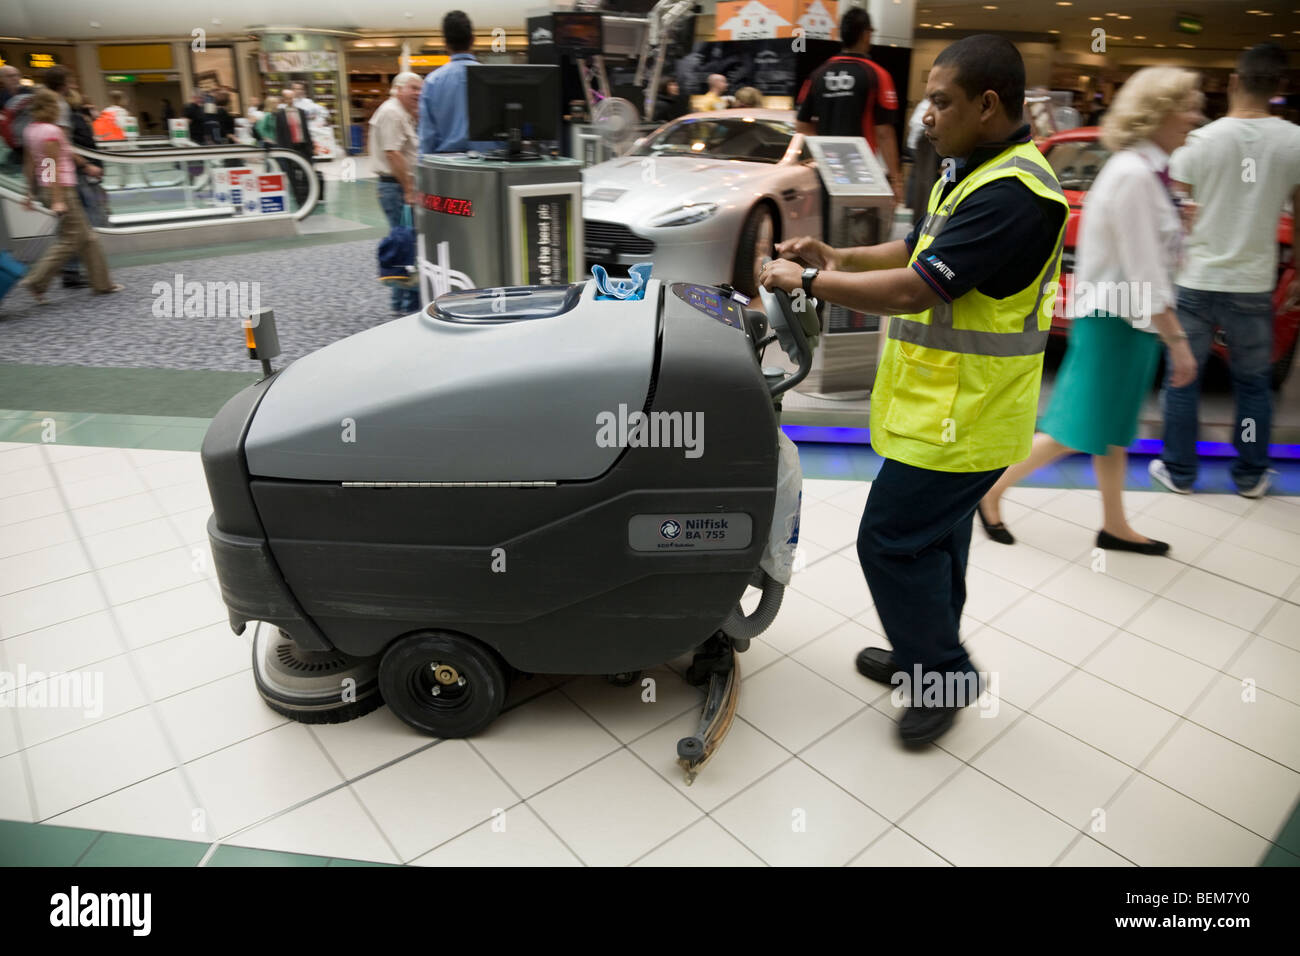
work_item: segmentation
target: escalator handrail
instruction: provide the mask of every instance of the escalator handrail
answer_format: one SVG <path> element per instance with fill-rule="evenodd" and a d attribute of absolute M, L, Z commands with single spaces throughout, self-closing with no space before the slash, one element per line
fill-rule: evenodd
<path fill-rule="evenodd" d="M 170 147 L 166 149 L 133 151 L 121 153 L 78 147 L 74 145 L 72 149 L 87 159 L 114 163 L 147 164 L 168 160 L 210 159 L 233 158 L 257 154 L 295 162 L 305 170 L 308 186 L 308 195 L 300 207 L 292 212 L 236 216 L 219 220 L 206 219 L 126 226 L 93 226 L 96 232 L 111 235 L 138 234 L 176 229 L 219 221 L 223 223 L 265 221 L 289 218 L 299 221 L 311 213 L 320 197 L 320 184 L 309 161 L 295 151 L 283 147 L 221 146 Z M 26 191 L 21 193 L 0 183 L 0 196 L 22 204 L 26 198 Z M 50 215 L 54 215 L 44 206 L 37 202 L 32 209 Z"/>

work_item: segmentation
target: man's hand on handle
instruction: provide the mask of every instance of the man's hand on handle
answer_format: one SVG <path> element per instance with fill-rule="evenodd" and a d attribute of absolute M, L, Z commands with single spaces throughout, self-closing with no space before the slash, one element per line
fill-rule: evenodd
<path fill-rule="evenodd" d="M 824 270 L 836 270 L 838 266 L 838 257 L 835 250 L 826 243 L 809 236 L 803 236 L 782 241 L 775 246 L 776 253 L 780 258 L 788 260 L 796 259 L 801 260 L 809 266 Z"/>

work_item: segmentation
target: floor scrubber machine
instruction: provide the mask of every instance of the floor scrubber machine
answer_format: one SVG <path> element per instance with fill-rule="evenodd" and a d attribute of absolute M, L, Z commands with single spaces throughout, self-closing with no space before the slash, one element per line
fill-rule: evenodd
<path fill-rule="evenodd" d="M 235 395 L 212 421 L 201 454 L 214 509 L 208 528 L 221 592 L 236 634 L 254 621 L 253 668 L 259 694 L 278 713 L 308 723 L 348 721 L 385 704 L 412 728 L 442 738 L 472 736 L 497 717 L 516 674 L 596 674 L 632 684 L 641 670 L 696 652 L 687 679 L 707 687 L 698 733 L 679 741 L 678 760 L 691 781 L 730 727 L 740 690 L 736 657 L 776 616 L 797 540 L 800 477 L 796 450 L 779 428 L 780 396 L 808 373 L 816 340 L 784 293 L 763 293 L 763 312 L 731 289 L 650 280 L 637 300 L 604 298 L 594 283 L 452 292 L 418 313 L 356 334 L 300 359 Z M 776 340 L 798 369 L 761 367 L 762 351 Z M 758 605 L 747 615 L 740 602 L 750 584 L 762 591 Z"/>

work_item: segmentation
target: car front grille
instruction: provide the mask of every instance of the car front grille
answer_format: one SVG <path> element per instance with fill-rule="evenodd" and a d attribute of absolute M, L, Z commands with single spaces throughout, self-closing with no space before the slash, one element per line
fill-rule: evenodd
<path fill-rule="evenodd" d="M 654 254 L 656 244 L 651 240 L 635 234 L 624 224 L 593 220 L 584 220 L 584 243 L 588 248 L 610 250 L 609 256 L 642 256 Z M 587 255 L 588 259 L 602 260 L 604 255 Z"/>

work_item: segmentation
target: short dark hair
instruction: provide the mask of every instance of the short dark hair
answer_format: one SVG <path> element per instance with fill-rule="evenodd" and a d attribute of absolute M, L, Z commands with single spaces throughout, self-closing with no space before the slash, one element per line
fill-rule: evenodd
<path fill-rule="evenodd" d="M 1282 77 L 1287 68 L 1287 56 L 1281 47 L 1273 43 L 1261 43 L 1242 53 L 1237 62 L 1236 70 L 1243 93 L 1254 96 L 1270 96 L 1277 91 L 1281 84 Z"/>
<path fill-rule="evenodd" d="M 67 88 L 68 72 L 65 68 L 59 66 L 54 66 L 45 70 L 43 74 L 43 85 L 48 89 L 57 93 L 61 93 Z"/>
<path fill-rule="evenodd" d="M 473 44 L 473 27 L 467 14 L 458 10 L 453 10 L 443 17 L 442 31 L 446 47 L 453 52 L 462 52 L 470 49 Z"/>
<path fill-rule="evenodd" d="M 864 8 L 854 7 L 846 11 L 841 19 L 840 26 L 841 41 L 845 48 L 851 48 L 858 43 L 863 34 L 872 31 L 872 26 L 869 14 Z"/>
<path fill-rule="evenodd" d="M 1003 37 L 991 34 L 977 34 L 958 40 L 941 51 L 934 61 L 934 66 L 952 66 L 956 72 L 955 81 L 971 100 L 990 90 L 997 94 L 1007 117 L 1014 120 L 1023 116 L 1025 91 L 1025 69 L 1021 55 L 1013 43 Z"/>

